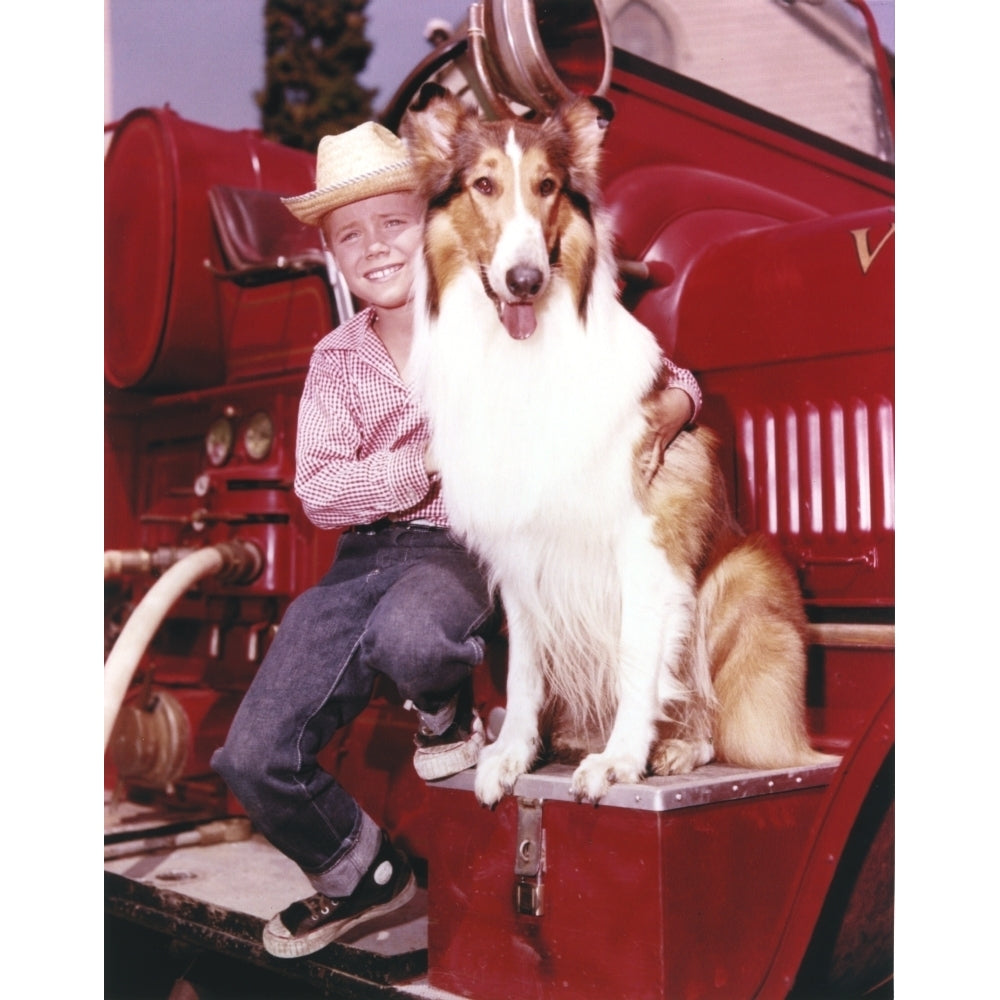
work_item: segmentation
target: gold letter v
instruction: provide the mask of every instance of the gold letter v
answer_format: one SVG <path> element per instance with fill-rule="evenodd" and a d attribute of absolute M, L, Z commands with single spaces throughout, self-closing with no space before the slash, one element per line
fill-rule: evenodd
<path fill-rule="evenodd" d="M 868 241 L 868 228 L 854 230 L 850 231 L 854 239 L 858 257 L 863 273 L 867 273 L 874 260 L 889 239 L 894 233 L 894 221 L 888 231 L 872 252 L 869 248 Z"/>

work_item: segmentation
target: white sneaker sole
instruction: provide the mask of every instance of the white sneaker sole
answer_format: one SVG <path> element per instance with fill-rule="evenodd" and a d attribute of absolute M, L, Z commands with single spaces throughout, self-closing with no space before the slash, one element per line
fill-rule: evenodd
<path fill-rule="evenodd" d="M 463 742 L 431 748 L 418 748 L 414 755 L 414 767 L 419 777 L 426 781 L 439 780 L 476 766 L 481 749 L 485 742 L 485 735 L 482 723 L 477 714 L 473 720 L 473 727 L 469 739 Z"/>
<path fill-rule="evenodd" d="M 262 937 L 263 946 L 270 955 L 279 958 L 297 958 L 317 952 L 355 927 L 402 907 L 415 896 L 417 885 L 412 872 L 407 882 L 399 893 L 386 902 L 369 908 L 341 921 L 334 920 L 304 935 L 294 936 L 282 922 L 279 915 L 274 916 L 265 926 Z"/>

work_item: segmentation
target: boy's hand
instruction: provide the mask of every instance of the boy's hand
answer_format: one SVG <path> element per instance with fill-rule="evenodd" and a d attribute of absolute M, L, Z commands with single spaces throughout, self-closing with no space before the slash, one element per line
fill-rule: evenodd
<path fill-rule="evenodd" d="M 691 419 L 693 412 L 693 404 L 687 393 L 675 386 L 652 391 L 643 402 L 644 415 L 652 433 L 647 436 L 643 454 L 640 459 L 640 470 L 647 485 L 651 482 L 662 463 L 666 449 L 680 431 Z"/>

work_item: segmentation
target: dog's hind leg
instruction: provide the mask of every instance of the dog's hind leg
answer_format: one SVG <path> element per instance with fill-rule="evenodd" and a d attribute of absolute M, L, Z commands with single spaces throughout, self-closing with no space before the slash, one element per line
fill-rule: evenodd
<path fill-rule="evenodd" d="M 663 698 L 667 719 L 659 724 L 657 741 L 650 755 L 650 768 L 653 773 L 662 776 L 686 773 L 712 761 L 715 755 L 713 736 L 717 703 L 712 685 L 710 666 L 702 625 L 702 606 L 699 600 L 695 624 L 681 668 L 680 677 L 685 686 L 686 698 L 669 703 Z"/>
<path fill-rule="evenodd" d="M 476 796 L 483 805 L 493 806 L 506 794 L 512 794 L 517 777 L 528 771 L 535 762 L 539 749 L 539 721 L 544 699 L 544 682 L 529 617 L 510 595 L 502 594 L 509 635 L 506 714 L 496 742 L 484 748 L 480 755 L 474 787 Z"/>
<path fill-rule="evenodd" d="M 685 690 L 677 679 L 677 670 L 684 657 L 695 601 L 692 579 L 672 567 L 662 549 L 652 543 L 650 520 L 642 515 L 627 526 L 619 552 L 619 566 L 622 589 L 618 687 L 618 704 L 610 737 L 603 751 L 586 756 L 574 773 L 570 790 L 577 799 L 596 802 L 606 794 L 611 783 L 640 781 L 645 775 L 649 753 L 663 701 L 684 700 Z"/>

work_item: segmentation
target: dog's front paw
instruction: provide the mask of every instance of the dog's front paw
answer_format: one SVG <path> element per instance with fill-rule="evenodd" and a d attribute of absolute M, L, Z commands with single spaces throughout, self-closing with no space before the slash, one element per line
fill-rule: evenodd
<path fill-rule="evenodd" d="M 667 739 L 656 746 L 651 756 L 651 768 L 655 774 L 663 776 L 674 774 L 688 773 L 698 767 L 710 762 L 714 756 L 714 747 L 709 740 L 693 740 Z"/>
<path fill-rule="evenodd" d="M 474 786 L 476 796 L 483 805 L 490 807 L 496 805 L 505 794 L 513 794 L 514 786 L 518 777 L 529 770 L 535 758 L 535 745 L 521 745 L 503 746 L 499 742 L 486 747 L 480 754 Z"/>
<path fill-rule="evenodd" d="M 635 783 L 643 780 L 645 767 L 643 763 L 628 755 L 613 755 L 605 753 L 587 755 L 573 774 L 570 789 L 571 794 L 579 801 L 597 802 L 606 795 L 611 785 L 617 783 Z"/>

